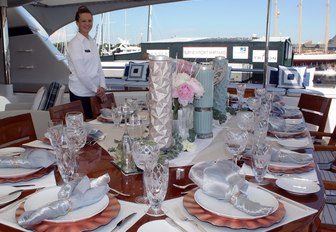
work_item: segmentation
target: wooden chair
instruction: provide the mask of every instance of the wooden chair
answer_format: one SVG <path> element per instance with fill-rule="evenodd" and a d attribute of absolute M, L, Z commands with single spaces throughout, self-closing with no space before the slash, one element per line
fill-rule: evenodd
<path fill-rule="evenodd" d="M 97 118 L 100 114 L 100 109 L 105 108 L 111 108 L 116 106 L 116 103 L 115 98 L 113 93 L 108 93 L 107 95 L 106 93 L 107 99 L 107 101 L 103 103 L 101 101 L 99 97 L 97 96 L 92 97 L 91 96 L 90 101 L 92 112 L 93 118 Z"/>
<path fill-rule="evenodd" d="M 59 105 L 51 107 L 48 110 L 50 115 L 50 119 L 52 120 L 55 119 L 59 119 L 63 120 L 64 125 L 65 123 L 65 119 L 66 113 L 74 111 L 77 111 L 82 112 L 84 117 L 85 117 L 83 107 L 81 101 L 77 100 L 72 102 Z M 85 121 L 85 118 L 84 119 Z"/>
<path fill-rule="evenodd" d="M 0 120 L 0 148 L 11 146 L 20 146 L 25 143 L 33 141 L 37 139 L 31 114 L 29 113 L 24 113 L 26 114 L 22 114 L 4 118 Z"/>
<path fill-rule="evenodd" d="M 298 106 L 302 112 L 304 118 L 306 122 L 313 125 L 318 126 L 318 127 L 317 131 L 322 132 L 325 130 L 326 123 L 328 118 L 328 115 L 332 99 L 330 98 L 325 97 L 316 95 L 306 94 L 301 94 L 299 101 Z"/>

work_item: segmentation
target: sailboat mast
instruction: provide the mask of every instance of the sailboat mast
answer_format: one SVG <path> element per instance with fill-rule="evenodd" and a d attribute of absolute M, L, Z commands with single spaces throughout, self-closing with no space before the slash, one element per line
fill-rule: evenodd
<path fill-rule="evenodd" d="M 152 40 L 152 5 L 149 5 L 148 8 L 148 20 L 147 35 L 147 40 L 148 42 Z"/>
<path fill-rule="evenodd" d="M 299 13 L 300 11 L 299 16 L 299 30 L 298 45 L 298 53 L 301 54 L 301 50 L 302 38 L 302 0 L 300 0 L 299 3 Z"/>
<path fill-rule="evenodd" d="M 278 4 L 278 0 L 275 0 L 274 3 L 275 7 L 274 12 L 274 27 L 273 36 L 277 36 L 278 34 L 278 19 L 279 13 Z"/>
<path fill-rule="evenodd" d="M 327 7 L 326 22 L 325 40 L 325 51 L 323 52 L 328 53 L 328 44 L 329 38 L 328 40 L 329 35 L 328 37 L 329 33 L 329 28 L 330 12 L 330 0 L 327 0 Z"/>

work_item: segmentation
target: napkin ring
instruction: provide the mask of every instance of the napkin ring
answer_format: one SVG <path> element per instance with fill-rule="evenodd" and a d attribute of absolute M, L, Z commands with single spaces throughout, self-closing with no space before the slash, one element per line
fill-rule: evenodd
<path fill-rule="evenodd" d="M 72 211 L 72 207 L 73 209 L 72 204 L 70 200 L 66 200 L 68 207 L 67 212 L 66 210 L 66 214 L 67 214 Z"/>
<path fill-rule="evenodd" d="M 233 205 L 237 203 L 236 202 L 238 201 L 238 198 L 240 194 L 239 190 L 238 192 L 237 192 L 231 196 L 230 201 Z"/>

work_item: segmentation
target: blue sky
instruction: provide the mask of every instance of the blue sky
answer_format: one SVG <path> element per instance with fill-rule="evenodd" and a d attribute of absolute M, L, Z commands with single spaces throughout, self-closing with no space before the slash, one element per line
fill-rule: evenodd
<path fill-rule="evenodd" d="M 265 36 L 266 24 L 267 0 L 192 0 L 173 3 L 153 5 L 152 12 L 152 40 L 157 40 L 175 37 L 250 37 L 254 34 L 261 36 Z M 139 43 L 147 40 L 147 19 L 148 7 L 141 7 L 118 11 L 110 13 L 110 23 L 104 21 L 104 28 L 109 28 L 111 34 L 109 39 L 105 38 L 105 41 L 113 41 L 114 44 L 119 38 L 128 39 L 130 43 Z M 327 0 L 303 0 L 302 11 L 302 42 L 310 41 L 324 43 L 325 39 L 326 24 Z M 293 43 L 297 43 L 299 35 L 299 0 L 277 0 L 280 14 L 277 18 L 278 36 L 285 36 L 290 37 Z M 330 0 L 330 14 L 329 39 L 336 35 L 336 0 Z M 271 35 L 274 35 L 274 4 L 275 0 L 272 0 L 270 25 Z M 77 28 L 72 25 L 66 28 L 68 39 L 73 36 Z M 101 22 L 101 17 L 97 15 L 94 19 L 95 24 Z M 91 35 L 94 36 L 97 30 L 93 29 Z"/>

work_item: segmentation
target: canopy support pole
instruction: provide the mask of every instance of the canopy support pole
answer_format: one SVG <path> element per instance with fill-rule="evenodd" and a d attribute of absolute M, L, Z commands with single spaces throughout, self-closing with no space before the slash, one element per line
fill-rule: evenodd
<path fill-rule="evenodd" d="M 271 0 L 266 0 L 268 1 L 267 10 L 266 28 L 265 49 L 265 56 L 264 65 L 263 82 L 263 86 L 265 89 L 266 85 L 266 81 L 267 69 L 268 64 L 269 50 L 269 39 L 270 23 L 269 24 L 270 18 L 270 12 Z"/>

